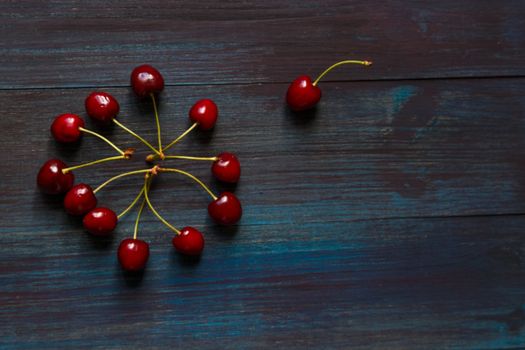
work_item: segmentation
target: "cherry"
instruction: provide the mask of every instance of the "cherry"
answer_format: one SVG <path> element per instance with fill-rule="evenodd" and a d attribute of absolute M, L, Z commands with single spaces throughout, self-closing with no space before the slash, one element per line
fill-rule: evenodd
<path fill-rule="evenodd" d="M 109 122 L 116 117 L 119 112 L 120 108 L 118 101 L 111 95 L 105 92 L 101 92 L 95 91 L 88 96 L 85 101 L 85 107 L 86 111 L 89 116 L 97 121 L 105 123 Z"/>
<path fill-rule="evenodd" d="M 93 209 L 86 214 L 83 219 L 83 225 L 86 230 L 93 235 L 98 236 L 107 236 L 116 228 L 118 220 L 117 216 L 111 209 L 103 207 L 100 207 Z"/>
<path fill-rule="evenodd" d="M 124 270 L 133 272 L 142 270 L 144 269 L 149 257 L 149 245 L 144 241 L 137 239 L 128 238 L 121 241 L 118 250 L 118 259 L 121 266 Z"/>
<path fill-rule="evenodd" d="M 235 183 L 239 181 L 241 170 L 240 163 L 237 157 L 231 153 L 225 152 L 217 155 L 217 160 L 213 162 L 212 167 L 212 172 L 215 177 L 221 181 L 229 183 Z"/>
<path fill-rule="evenodd" d="M 321 78 L 336 67 L 346 64 L 356 64 L 365 66 L 369 66 L 373 63 L 369 61 L 350 60 L 346 60 L 335 63 L 318 76 L 316 80 L 312 82 L 311 77 L 304 75 L 299 76 L 292 82 L 288 88 L 286 96 L 286 102 L 292 110 L 297 112 L 309 109 L 315 106 L 321 98 L 322 94 L 320 89 L 317 85 Z"/>
<path fill-rule="evenodd" d="M 97 203 L 97 199 L 91 187 L 83 183 L 81 183 L 72 187 L 67 193 L 64 199 L 64 206 L 67 213 L 73 215 L 83 215 L 95 208 Z"/>
<path fill-rule="evenodd" d="M 286 100 L 288 104 L 293 111 L 303 111 L 309 109 L 313 107 L 317 104 L 320 99 L 322 95 L 321 91 L 319 87 L 313 84 L 311 79 L 309 76 L 303 75 L 295 79 L 290 85 L 287 91 Z"/>
<path fill-rule="evenodd" d="M 178 252 L 185 255 L 196 256 L 201 254 L 203 250 L 204 246 L 204 239 L 202 233 L 196 229 L 188 226 L 183 228 L 178 235 L 174 236 L 172 240 L 172 244 Z"/>
<path fill-rule="evenodd" d="M 74 176 L 72 172 L 68 172 L 63 175 L 62 169 L 67 168 L 67 165 L 59 159 L 49 159 L 41 168 L 37 176 L 37 184 L 41 191 L 48 194 L 59 194 L 67 192 L 73 185 L 74 181 Z"/>
<path fill-rule="evenodd" d="M 218 198 L 211 202 L 208 206 L 208 211 L 210 216 L 218 223 L 224 225 L 230 225 L 234 224 L 239 221 L 242 215 L 242 209 L 241 204 L 237 197 L 233 193 L 227 192 L 222 192 Z"/>
<path fill-rule="evenodd" d="M 62 114 L 57 116 L 53 122 L 50 129 L 53 136 L 58 142 L 69 143 L 76 142 L 81 138 L 82 134 L 81 130 L 79 128 L 85 126 L 84 120 L 79 116 L 74 114 Z"/>
<path fill-rule="evenodd" d="M 209 130 L 213 128 L 215 124 L 218 117 L 218 109 L 216 104 L 210 99 L 201 99 L 194 104 L 191 108 L 189 112 L 189 117 L 192 122 L 198 124 L 201 130 Z"/>
<path fill-rule="evenodd" d="M 158 70 L 153 67 L 149 65 L 144 64 L 137 67 L 132 71 L 131 76 L 131 84 L 134 91 L 138 96 L 142 98 L 146 97 L 151 94 L 160 93 L 164 88 L 164 80 L 162 76 Z"/>

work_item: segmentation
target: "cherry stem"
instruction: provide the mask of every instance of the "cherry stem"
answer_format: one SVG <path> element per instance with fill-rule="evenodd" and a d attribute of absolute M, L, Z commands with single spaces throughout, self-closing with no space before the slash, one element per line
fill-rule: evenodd
<path fill-rule="evenodd" d="M 197 127 L 198 123 L 194 123 L 185 131 L 168 145 L 162 149 L 162 151 L 166 151 L 167 150 L 177 143 L 182 139 L 195 128 Z"/>
<path fill-rule="evenodd" d="M 218 197 L 200 180 L 198 178 L 191 174 L 182 170 L 174 168 L 158 168 L 159 173 L 160 172 L 170 172 L 179 173 L 184 175 L 192 179 L 198 183 L 215 201 Z"/>
<path fill-rule="evenodd" d="M 140 219 L 142 213 L 146 203 L 146 199 L 144 198 L 139 209 L 135 222 L 134 230 L 133 239 L 137 239 L 138 229 L 138 227 Z M 143 189 L 144 191 L 144 188 Z"/>
<path fill-rule="evenodd" d="M 350 60 L 346 60 L 334 64 L 321 73 L 313 83 L 312 85 L 317 85 L 321 78 L 322 78 L 329 72 L 333 69 L 341 65 L 348 64 L 357 64 L 367 66 L 369 66 L 373 63 L 370 61 Z"/>
<path fill-rule="evenodd" d="M 214 161 L 218 160 L 218 157 L 196 157 L 192 156 L 176 155 L 167 155 L 166 154 L 165 159 L 183 159 L 188 160 L 207 161 Z"/>
<path fill-rule="evenodd" d="M 130 158 L 125 155 L 121 155 L 119 156 L 115 156 L 101 159 L 86 163 L 85 163 L 67 168 L 62 169 L 62 173 L 65 174 L 71 171 L 82 168 L 105 162 L 122 159 L 125 159 Z"/>
<path fill-rule="evenodd" d="M 156 103 L 155 96 L 153 93 L 150 93 L 150 96 L 152 100 L 156 122 L 158 138 L 158 145 L 159 153 L 162 153 L 163 149 L 162 150 L 161 134 L 161 130 L 158 112 Z"/>
<path fill-rule="evenodd" d="M 82 127 L 79 127 L 79 130 L 83 132 L 94 136 L 104 141 L 112 147 L 118 152 L 122 155 L 124 155 L 125 152 L 123 151 L 109 140 L 103 136 L 93 131 L 86 129 Z"/>
<path fill-rule="evenodd" d="M 151 173 L 155 167 L 154 167 L 150 169 L 142 169 L 128 172 L 120 174 L 109 179 L 97 187 L 93 192 L 96 193 L 109 184 L 114 181 L 120 178 L 136 174 L 147 173 Z"/>
<path fill-rule="evenodd" d="M 145 185 L 144 187 L 145 191 L 144 190 L 145 201 L 147 202 L 148 206 L 155 216 L 164 224 L 174 232 L 179 235 L 180 235 L 180 231 L 177 229 L 163 218 L 156 210 L 151 203 L 151 202 L 148 195 L 149 189 L 149 176 L 146 176 Z"/>
<path fill-rule="evenodd" d="M 112 118 L 113 122 L 124 130 L 132 135 L 142 142 L 142 143 L 148 147 L 154 152 L 158 155 L 160 156 L 161 154 L 158 150 L 154 148 L 151 144 L 139 135 L 128 128 L 121 123 L 115 118 Z"/>
<path fill-rule="evenodd" d="M 141 189 L 141 190 L 130 205 L 123 211 L 118 215 L 118 219 L 119 219 L 132 209 L 136 204 L 141 197 L 142 197 L 144 190 L 144 188 Z"/>

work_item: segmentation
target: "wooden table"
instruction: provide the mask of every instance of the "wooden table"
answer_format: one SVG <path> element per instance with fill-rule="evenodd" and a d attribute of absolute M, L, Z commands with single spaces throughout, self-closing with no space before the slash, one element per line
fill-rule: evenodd
<path fill-rule="evenodd" d="M 135 349 L 316 348 L 339 349 L 516 349 L 525 347 L 525 2 L 517 0 L 423 1 L 113 1 L 3 1 L 0 5 L 0 92 L 2 153 L 0 271 L 0 349 Z M 151 63 L 163 73 L 167 84 L 159 105 L 164 138 L 173 138 L 188 126 L 187 111 L 197 98 L 210 97 L 220 106 L 220 119 L 213 133 L 192 132 L 176 150 L 179 154 L 214 155 L 222 151 L 234 151 L 242 161 L 242 181 L 233 189 L 212 180 L 208 163 L 170 162 L 201 177 L 215 191 L 234 190 L 244 204 L 243 220 L 233 228 L 216 227 L 207 216 L 208 195 L 184 177 L 169 175 L 159 177 L 151 196 L 158 210 L 177 226 L 192 225 L 206 233 L 206 250 L 199 262 L 182 259 L 174 252 L 169 231 L 150 213 L 144 215 L 139 235 L 151 244 L 151 258 L 143 276 L 124 276 L 117 263 L 116 249 L 121 239 L 132 235 L 134 214 L 121 220 L 112 240 L 95 240 L 83 231 L 80 220 L 66 215 L 60 199 L 43 196 L 35 186 L 35 176 L 43 161 L 56 156 L 71 164 L 113 155 L 110 147 L 88 136 L 76 147 L 55 144 L 48 130 L 55 115 L 68 112 L 84 115 L 84 99 L 92 90 L 105 90 L 121 102 L 120 120 L 154 142 L 156 131 L 150 103 L 137 100 L 129 86 L 130 70 L 142 63 Z M 316 111 L 300 115 L 290 113 L 283 101 L 288 84 L 301 73 L 315 77 L 331 63 L 349 58 L 374 60 L 372 68 L 346 66 L 330 73 L 320 84 L 324 97 Z M 96 185 L 119 172 L 143 167 L 147 151 L 120 129 L 96 128 L 88 119 L 87 124 L 121 145 L 138 146 L 135 159 L 76 171 L 77 181 Z M 120 211 L 132 200 L 142 183 L 141 177 L 119 182 L 100 193 L 99 202 Z"/>

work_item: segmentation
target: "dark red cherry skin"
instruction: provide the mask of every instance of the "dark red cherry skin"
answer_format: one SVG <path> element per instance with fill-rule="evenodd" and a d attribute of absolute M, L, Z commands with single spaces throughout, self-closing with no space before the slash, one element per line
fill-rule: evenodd
<path fill-rule="evenodd" d="M 120 264 L 123 269 L 130 272 L 142 271 L 145 267 L 149 257 L 149 245 L 144 241 L 137 239 L 133 239 L 129 238 L 123 240 L 120 244 L 118 250 L 118 259 Z"/>
<path fill-rule="evenodd" d="M 189 116 L 190 120 L 194 123 L 198 123 L 199 128 L 202 130 L 209 130 L 214 127 L 218 117 L 218 109 L 216 104 L 210 99 L 201 99 L 194 104 L 191 108 L 189 112 Z"/>
<path fill-rule="evenodd" d="M 309 76 L 303 75 L 295 79 L 290 85 L 287 91 L 286 99 L 287 103 L 292 110 L 297 112 L 307 110 L 315 106 L 319 101 L 322 95 L 320 88 L 318 86 L 314 86 Z"/>
<path fill-rule="evenodd" d="M 237 197 L 233 193 L 227 192 L 223 192 L 217 199 L 211 202 L 208 206 L 208 211 L 210 216 L 218 223 L 222 225 L 230 225 L 234 224 L 238 222 L 242 215 L 242 209 L 241 204 Z"/>
<path fill-rule="evenodd" d="M 188 226 L 183 228 L 179 234 L 172 238 L 172 244 L 178 252 L 185 255 L 193 256 L 197 256 L 201 254 L 203 250 L 204 246 L 204 239 L 202 233 L 196 229 Z"/>
<path fill-rule="evenodd" d="M 240 177 L 241 172 L 240 163 L 237 157 L 231 153 L 225 152 L 218 155 L 217 160 L 213 162 L 212 167 L 212 172 L 215 177 L 219 180 L 228 183 L 237 183 Z"/>
<path fill-rule="evenodd" d="M 99 207 L 93 209 L 86 214 L 83 219 L 83 225 L 86 230 L 93 235 L 98 236 L 106 236 L 110 234 L 116 228 L 118 221 L 117 215 L 110 209 L 105 207 Z"/>
<path fill-rule="evenodd" d="M 62 173 L 62 169 L 67 168 L 67 165 L 59 159 L 49 159 L 41 168 L 37 176 L 37 184 L 41 191 L 47 194 L 59 194 L 67 192 L 74 184 L 74 176 L 72 172 L 69 172 L 65 174 Z"/>
<path fill-rule="evenodd" d="M 69 190 L 64 198 L 64 207 L 66 212 L 71 215 L 77 215 L 75 216 L 83 215 L 95 208 L 97 203 L 97 199 L 92 189 L 88 184 L 81 183 L 74 186 Z"/>
<path fill-rule="evenodd" d="M 84 120 L 79 116 L 75 114 L 62 114 L 57 116 L 53 122 L 50 129 L 53 136 L 58 142 L 66 143 L 70 143 L 78 141 L 81 137 L 82 133 L 79 129 L 79 127 L 84 127 L 85 125 Z"/>
<path fill-rule="evenodd" d="M 85 108 L 88 115 L 93 119 L 99 122 L 108 123 L 118 115 L 120 108 L 118 101 L 111 95 L 105 92 L 94 91 L 88 96 L 85 101 Z"/>
<path fill-rule="evenodd" d="M 156 94 L 161 92 L 164 88 L 164 80 L 162 76 L 158 70 L 153 67 L 149 65 L 144 64 L 135 68 L 131 74 L 131 85 L 134 91 L 139 97 L 143 98 L 148 96 L 151 94 Z"/>

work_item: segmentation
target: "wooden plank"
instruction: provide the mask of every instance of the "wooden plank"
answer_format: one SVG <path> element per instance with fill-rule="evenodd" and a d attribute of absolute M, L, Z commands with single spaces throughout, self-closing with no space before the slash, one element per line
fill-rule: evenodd
<path fill-rule="evenodd" d="M 350 57 L 371 59 L 376 63 L 372 69 L 343 68 L 327 77 L 328 80 L 362 80 L 482 76 L 523 76 L 525 72 L 525 2 L 518 0 L 492 1 L 488 0 L 452 1 L 346 1 L 252 1 L 234 2 L 198 1 L 139 1 L 111 2 L 95 0 L 91 1 L 15 2 L 6 0 L 0 4 L 0 34 L 2 38 L 0 49 L 0 88 L 107 86 L 126 86 L 131 68 L 143 62 L 154 63 L 168 78 L 168 84 L 216 84 L 270 82 L 287 82 L 301 74 L 317 75 L 330 64 Z"/>
<path fill-rule="evenodd" d="M 254 225 L 243 225 L 234 237 L 208 230 L 206 252 L 199 263 L 184 262 L 173 253 L 168 236 L 149 220 L 141 233 L 151 243 L 152 253 L 147 271 L 142 280 L 121 276 L 115 257 L 117 239 L 106 246 L 96 245 L 71 222 L 66 228 L 53 223 L 63 221 L 57 208 L 32 214 L 32 229 L 15 232 L 2 228 L 3 246 L 9 246 L 0 263 L 0 327 L 2 348 L 154 348 L 222 348 L 367 348 L 388 349 L 425 348 L 500 349 L 517 348 L 524 344 L 525 313 L 523 309 L 525 290 L 523 226 L 525 217 L 400 219 L 329 223 L 325 222 Z"/>
<path fill-rule="evenodd" d="M 173 152 L 192 155 L 214 155 L 226 150 L 237 153 L 242 161 L 243 177 L 236 190 L 247 203 L 245 223 L 331 221 L 409 216 L 470 215 L 524 213 L 525 169 L 523 165 L 525 99 L 523 95 L 525 79 L 487 80 L 416 81 L 401 83 L 323 83 L 324 97 L 314 115 L 292 115 L 283 104 L 284 85 L 244 85 L 219 88 L 212 86 L 167 88 L 160 104 L 162 124 L 166 139 L 173 139 L 188 126 L 187 111 L 196 99 L 208 96 L 217 101 L 222 115 L 215 130 L 211 135 L 195 132 Z M 97 139 L 86 137 L 81 147 L 60 147 L 51 139 L 48 130 L 54 115 L 66 112 L 83 113 L 83 99 L 92 90 L 70 90 L 2 91 L 1 95 L 4 117 L 0 122 L 5 147 L 4 164 L 11 172 L 1 185 L 4 203 L 16 203 L 29 212 L 36 203 L 19 199 L 34 196 L 34 175 L 46 159 L 57 155 L 70 164 L 113 155 L 112 150 Z M 122 104 L 121 120 L 134 129 L 143 131 L 148 140 L 156 140 L 150 105 L 138 102 L 128 89 L 109 89 Z M 76 172 L 78 180 L 95 185 L 118 172 L 145 167 L 143 160 L 147 151 L 125 133 L 114 128 L 112 137 L 121 145 L 139 147 L 135 160 Z M 166 175 L 162 181 L 188 203 L 177 207 L 190 209 L 190 219 L 200 218 L 209 196 L 175 175 Z M 212 180 L 209 165 L 170 161 L 198 174 L 217 191 L 224 188 Z M 108 197 L 118 207 L 124 207 L 140 186 L 140 178 L 123 188 L 127 195 Z M 173 202 L 172 196 L 158 198 L 163 205 Z"/>

